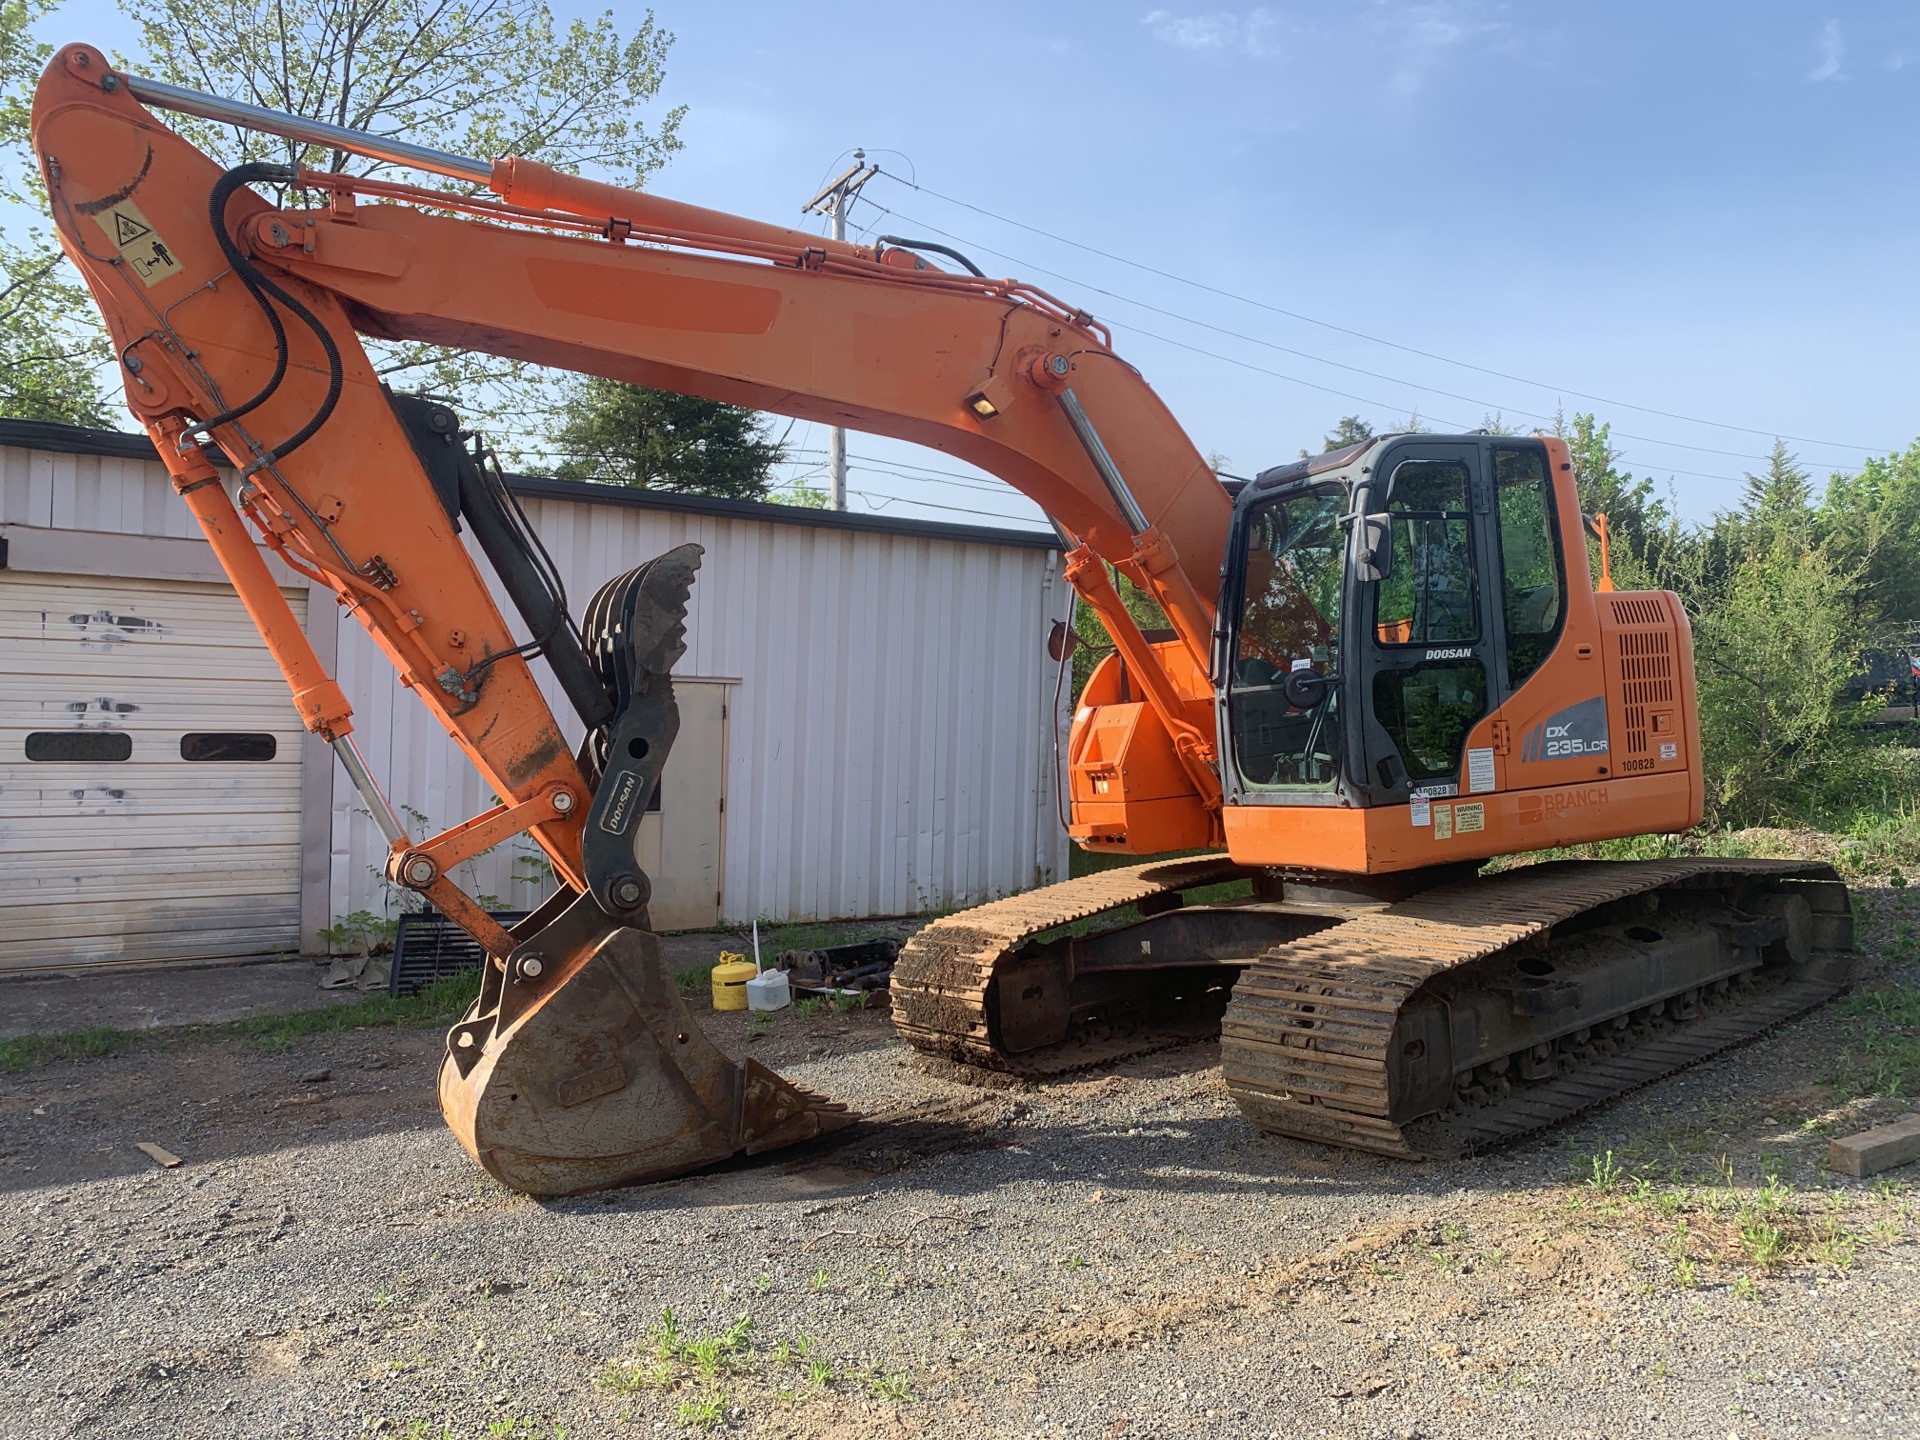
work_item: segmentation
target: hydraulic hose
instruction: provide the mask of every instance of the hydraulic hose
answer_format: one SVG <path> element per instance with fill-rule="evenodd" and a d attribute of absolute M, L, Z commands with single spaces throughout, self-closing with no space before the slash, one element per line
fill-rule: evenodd
<path fill-rule="evenodd" d="M 226 208 L 234 192 L 257 179 L 277 183 L 293 179 L 291 167 L 255 162 L 228 169 L 216 182 L 210 194 L 209 216 L 214 236 L 238 278 L 266 315 L 276 342 L 276 363 L 271 377 L 253 397 L 200 423 L 199 430 L 206 432 L 246 415 L 270 398 L 283 381 L 290 356 L 284 324 L 254 278 L 259 273 L 241 253 L 226 224 Z"/>
<path fill-rule="evenodd" d="M 293 435 L 260 457 L 251 468 L 258 469 L 284 458 L 305 443 L 327 422 L 338 402 L 343 387 L 344 365 L 338 346 L 322 321 L 302 302 L 264 274 L 242 250 L 226 222 L 226 208 L 235 190 L 255 181 L 280 184 L 292 183 L 298 173 L 293 167 L 263 162 L 249 162 L 226 171 L 210 193 L 210 216 L 217 241 L 238 278 L 266 314 L 275 334 L 277 357 L 275 370 L 267 385 L 249 401 L 202 424 L 205 431 L 245 414 L 269 398 L 283 381 L 288 362 L 288 346 L 285 329 L 271 301 L 277 300 L 314 332 L 327 358 L 330 379 L 325 397 L 310 419 Z"/>
<path fill-rule="evenodd" d="M 932 252 L 945 256 L 955 261 L 977 278 L 985 278 L 984 272 L 973 262 L 957 249 L 935 242 L 905 238 L 889 235 L 875 237 L 879 243 L 895 245 L 903 249 Z"/>

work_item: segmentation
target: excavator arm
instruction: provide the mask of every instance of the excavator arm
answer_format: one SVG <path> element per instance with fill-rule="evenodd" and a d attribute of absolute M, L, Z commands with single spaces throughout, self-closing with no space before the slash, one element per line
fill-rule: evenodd
<path fill-rule="evenodd" d="M 1168 410 L 1090 317 L 1026 285 L 934 269 L 908 248 L 854 246 L 571 177 L 519 159 L 478 162 L 193 94 L 115 71 L 92 46 L 59 51 L 36 92 L 32 133 L 60 237 L 107 319 L 132 413 L 146 428 L 289 682 L 304 723 L 333 746 L 391 846 L 387 875 L 456 919 L 489 953 L 480 1001 L 452 1032 L 440 1082 L 443 1111 L 469 1151 L 501 1180 L 534 1193 L 564 1193 L 672 1173 L 819 1134 L 846 1117 L 752 1062 L 732 1063 L 698 1031 L 660 963 L 630 833 L 678 725 L 670 684 L 699 547 L 685 546 L 607 582 L 577 627 L 509 492 L 444 404 L 388 393 L 358 336 L 449 344 L 908 439 L 980 465 L 1040 503 L 1063 535 L 1068 577 L 1105 623 L 1152 719 L 1126 733 L 1172 763 L 1173 789 L 1120 843 L 1145 852 L 1218 839 L 1220 794 L 1207 679 L 1229 498 Z M 501 798 L 497 808 L 435 837 L 411 837 L 353 747 L 351 710 L 269 575 L 248 526 L 276 555 L 338 595 Z M 457 192 L 260 164 L 225 169 L 154 118 L 151 103 L 433 170 L 470 187 Z M 509 934 L 447 877 L 461 860 L 524 831 L 544 849 L 564 884 L 552 902 Z M 1160 602 L 1176 639 L 1150 643 L 1116 594 L 1110 564 Z M 590 735 L 571 751 L 527 664 L 545 657 Z M 486 554 L 532 640 L 519 642 L 461 540 L 464 526 Z M 321 198 L 318 208 L 278 208 L 258 192 L 272 186 Z M 213 445 L 238 472 L 231 494 L 206 447 Z"/>

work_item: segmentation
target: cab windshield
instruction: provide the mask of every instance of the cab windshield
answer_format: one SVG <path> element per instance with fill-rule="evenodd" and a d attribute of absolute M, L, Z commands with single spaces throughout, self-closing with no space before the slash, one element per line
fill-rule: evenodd
<path fill-rule="evenodd" d="M 1229 720 L 1236 763 L 1248 788 L 1327 788 L 1337 777 L 1340 733 L 1337 688 L 1329 682 L 1321 694 L 1287 696 L 1286 683 L 1293 671 L 1311 671 L 1331 682 L 1337 678 L 1347 496 L 1338 486 L 1268 500 L 1250 514 L 1242 556 L 1243 582 L 1229 681 Z"/>

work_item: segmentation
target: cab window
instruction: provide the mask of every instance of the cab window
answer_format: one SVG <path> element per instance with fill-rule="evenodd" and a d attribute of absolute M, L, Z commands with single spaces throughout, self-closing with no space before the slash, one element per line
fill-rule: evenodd
<path fill-rule="evenodd" d="M 1543 446 L 1494 449 L 1494 473 L 1500 549 L 1502 600 L 1506 630 L 1508 687 L 1515 690 L 1537 669 L 1551 651 L 1562 624 L 1566 598 L 1552 490 Z"/>
<path fill-rule="evenodd" d="M 1478 638 L 1477 583 L 1472 551 L 1468 466 L 1457 460 L 1408 460 L 1394 469 L 1388 503 L 1393 553 L 1390 573 L 1377 587 L 1376 636 L 1382 646 L 1431 646 L 1470 642 Z"/>
<path fill-rule="evenodd" d="M 1237 766 L 1249 788 L 1328 787 L 1337 777 L 1340 747 L 1337 685 L 1318 703 L 1302 708 L 1289 701 L 1284 688 L 1288 675 L 1303 668 L 1337 680 L 1341 598 L 1345 559 L 1345 491 L 1326 489 L 1267 501 L 1249 516 L 1241 557 L 1242 584 L 1229 683 L 1229 721 Z"/>

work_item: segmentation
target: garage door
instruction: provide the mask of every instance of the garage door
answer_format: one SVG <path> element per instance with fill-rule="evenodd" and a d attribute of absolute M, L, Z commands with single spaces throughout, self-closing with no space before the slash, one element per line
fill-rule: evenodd
<path fill-rule="evenodd" d="M 0 571 L 0 971 L 255 955 L 298 948 L 301 728 L 284 681 L 231 588 L 173 581 L 129 581 Z M 288 597 L 304 620 L 305 593 Z"/>

